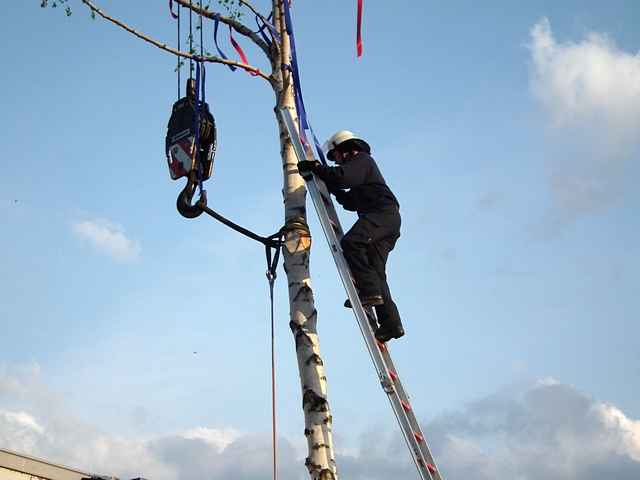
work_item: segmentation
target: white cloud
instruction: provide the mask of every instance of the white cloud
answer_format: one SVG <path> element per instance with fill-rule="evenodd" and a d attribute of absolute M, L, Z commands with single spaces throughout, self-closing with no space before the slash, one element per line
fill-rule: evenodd
<path fill-rule="evenodd" d="M 443 415 L 424 427 L 423 431 L 428 439 L 436 460 L 445 478 L 463 478 L 469 480 L 490 480 L 501 479 L 534 480 L 541 478 L 549 480 L 594 480 L 613 477 L 617 480 L 635 480 L 640 478 L 640 422 L 628 417 L 616 407 L 592 399 L 552 378 L 544 378 L 526 387 L 498 393 L 471 403 L 463 410 Z M 381 480 L 389 478 L 416 478 L 403 441 L 399 433 L 372 431 L 363 433 L 359 450 L 356 454 L 339 456 L 338 463 L 343 478 L 355 480 Z"/>
<path fill-rule="evenodd" d="M 25 412 L 16 412 L 4 411 L 0 410 L 0 417 L 4 423 L 18 427 L 18 428 L 33 431 L 39 434 L 44 434 L 44 429 L 37 422 L 32 416 Z"/>
<path fill-rule="evenodd" d="M 197 439 L 203 441 L 214 448 L 219 452 L 223 450 L 236 440 L 241 437 L 240 433 L 236 430 L 228 428 L 226 429 L 216 429 L 201 427 L 197 427 L 188 430 L 180 435 L 186 439 Z"/>
<path fill-rule="evenodd" d="M 32 455 L 89 472 L 104 475 L 113 475 L 123 479 L 141 476 L 155 480 L 177 480 L 193 478 L 259 480 L 271 469 L 271 439 L 269 435 L 246 434 L 231 428 L 215 428 L 201 426 L 173 433 L 151 437 L 128 438 L 107 434 L 81 420 L 67 410 L 62 399 L 43 385 L 39 370 L 11 369 L 0 365 L 0 447 Z M 303 459 L 298 458 L 292 445 L 285 438 L 279 438 L 279 477 L 283 480 L 301 480 L 308 478 Z"/>
<path fill-rule="evenodd" d="M 640 477 L 640 422 L 629 417 L 617 407 L 594 400 L 554 379 L 546 378 L 518 391 L 502 392 L 469 404 L 465 409 L 441 416 L 425 426 L 424 430 L 444 477 L 471 480 L 515 479 L 520 480 L 599 480 L 604 477 L 619 480 L 635 480 Z M 65 409 L 58 396 L 51 393 L 42 383 L 38 372 L 14 374 L 0 374 L 0 447 L 16 450 L 95 473 L 114 475 L 124 479 L 142 476 L 156 480 L 176 480 L 187 478 L 258 480 L 268 476 L 271 466 L 271 444 L 269 435 L 250 434 L 232 429 L 201 426 L 174 433 L 146 438 L 125 438 L 106 434 L 80 420 Z M 341 445 L 336 459 L 341 477 L 353 480 L 413 479 L 417 474 L 398 430 L 373 429 L 362 434 L 359 446 Z M 279 477 L 283 480 L 302 480 L 308 478 L 303 462 L 290 441 L 279 438 Z M 1 388 L 8 383 L 12 388 Z"/>
<path fill-rule="evenodd" d="M 616 407 L 592 400 L 572 387 L 560 383 L 553 379 L 545 379 L 517 394 L 495 395 L 469 405 L 466 410 L 438 419 L 431 427 L 437 438 L 445 441 L 438 446 L 443 461 L 451 471 L 451 477 L 478 479 L 502 478 L 567 480 L 572 479 L 590 480 L 606 476 L 620 480 L 640 478 L 640 422 L 630 419 Z"/>
<path fill-rule="evenodd" d="M 0 409 L 0 446 L 9 442 L 22 451 L 28 451 L 33 449 L 37 443 L 36 439 L 45 433 L 44 429 L 33 416 L 26 412 L 22 411 L 10 411 Z"/>
<path fill-rule="evenodd" d="M 130 239 L 126 235 L 123 227 L 106 220 L 98 219 L 77 222 L 72 225 L 73 231 L 80 237 L 88 241 L 97 250 L 108 255 L 117 260 L 122 261 L 130 261 L 138 258 L 141 250 L 138 242 Z"/>
<path fill-rule="evenodd" d="M 634 141 L 640 124 L 640 55 L 623 52 L 608 36 L 591 32 L 582 42 L 561 44 L 555 40 L 548 19 L 543 19 L 531 29 L 531 51 L 534 67 L 532 85 L 535 93 L 552 116 L 556 126 L 572 126 L 593 122 L 603 130 L 602 134 L 614 136 L 618 140 Z"/>
<path fill-rule="evenodd" d="M 600 416 L 609 429 L 622 431 L 626 433 L 618 446 L 620 455 L 626 452 L 636 461 L 640 463 L 640 421 L 635 421 L 628 418 L 617 408 L 611 405 L 600 404 L 595 408 L 599 410 Z"/>
<path fill-rule="evenodd" d="M 550 117 L 552 126 L 558 134 L 557 143 L 564 150 L 551 165 L 551 188 L 554 204 L 560 211 L 561 220 L 570 220 L 581 214 L 596 212 L 611 204 L 619 194 L 629 164 L 637 155 L 640 144 L 640 55 L 622 51 L 609 36 L 598 33 L 590 33 L 580 42 L 559 43 L 554 37 L 549 21 L 545 18 L 532 27 L 530 49 L 532 65 L 530 82 L 534 94 Z"/>

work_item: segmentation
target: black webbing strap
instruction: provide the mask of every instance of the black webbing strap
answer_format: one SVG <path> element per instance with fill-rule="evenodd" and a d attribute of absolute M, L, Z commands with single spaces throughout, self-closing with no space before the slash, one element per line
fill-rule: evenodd
<path fill-rule="evenodd" d="M 199 205 L 202 210 L 213 218 L 217 220 L 232 229 L 250 238 L 263 244 L 266 248 L 270 256 L 270 248 L 278 247 L 278 254 L 276 258 L 279 258 L 279 250 L 281 234 L 280 231 L 277 233 L 269 237 L 263 237 L 235 223 L 221 215 L 205 205 Z"/>

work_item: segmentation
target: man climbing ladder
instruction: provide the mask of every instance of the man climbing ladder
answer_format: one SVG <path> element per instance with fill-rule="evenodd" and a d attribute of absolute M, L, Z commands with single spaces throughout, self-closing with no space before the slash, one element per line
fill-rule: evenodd
<path fill-rule="evenodd" d="M 280 112 L 290 137 L 293 148 L 299 161 L 298 168 L 304 172 L 308 191 L 311 197 L 339 274 L 350 301 L 359 327 L 379 378 L 381 385 L 389 400 L 421 480 L 443 480 L 414 412 L 408 395 L 402 384 L 397 370 L 392 360 L 387 344 L 376 339 L 374 332 L 376 328 L 376 314 L 371 304 L 364 306 L 361 301 L 359 293 L 354 285 L 352 273 L 343 253 L 342 241 L 344 234 L 327 188 L 325 182 L 311 170 L 318 170 L 317 161 L 308 159 L 313 157 L 309 143 L 305 142 L 306 148 L 298 134 L 298 128 L 289 110 L 284 108 Z M 305 132 L 305 136 L 309 139 L 309 132 Z M 315 142 L 319 153 L 321 148 Z"/>
<path fill-rule="evenodd" d="M 398 201 L 387 185 L 376 163 L 372 157 L 369 144 L 349 131 L 341 130 L 332 136 L 325 144 L 328 158 L 336 163 L 335 167 L 326 166 L 316 161 L 305 161 L 298 163 L 299 171 L 303 176 L 307 176 L 312 172 L 318 175 L 325 183 L 328 189 L 346 210 L 357 212 L 359 218 L 341 240 L 341 246 L 359 292 L 360 300 L 364 306 L 375 306 L 379 326 L 375 332 L 376 339 L 383 342 L 404 336 L 404 331 L 397 307 L 391 296 L 386 275 L 386 261 L 400 235 L 401 220 Z M 348 299 L 344 306 L 351 307 Z"/>

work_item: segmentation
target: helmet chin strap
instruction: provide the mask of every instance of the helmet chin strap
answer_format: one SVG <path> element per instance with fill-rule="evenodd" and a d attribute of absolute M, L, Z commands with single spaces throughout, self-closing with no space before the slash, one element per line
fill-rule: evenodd
<path fill-rule="evenodd" d="M 342 155 L 343 160 L 348 160 L 360 153 L 362 153 L 358 150 L 351 150 L 347 152 L 344 152 Z"/>
<path fill-rule="evenodd" d="M 350 150 L 346 152 L 341 152 L 340 150 L 336 149 L 336 153 L 339 153 L 339 157 L 335 154 L 333 155 L 334 159 L 335 160 L 333 160 L 336 164 L 341 165 L 347 162 L 353 157 L 360 153 L 362 153 L 358 150 Z"/>

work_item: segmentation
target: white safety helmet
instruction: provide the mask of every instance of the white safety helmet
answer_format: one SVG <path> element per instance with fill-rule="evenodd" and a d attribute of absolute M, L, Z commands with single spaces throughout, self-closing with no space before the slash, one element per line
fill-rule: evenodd
<path fill-rule="evenodd" d="M 323 146 L 323 149 L 325 153 L 330 160 L 334 160 L 333 152 L 338 146 L 347 142 L 352 142 L 354 147 L 356 149 L 370 153 L 370 147 L 367 142 L 357 136 L 352 132 L 348 130 L 340 130 L 330 137 Z"/>

